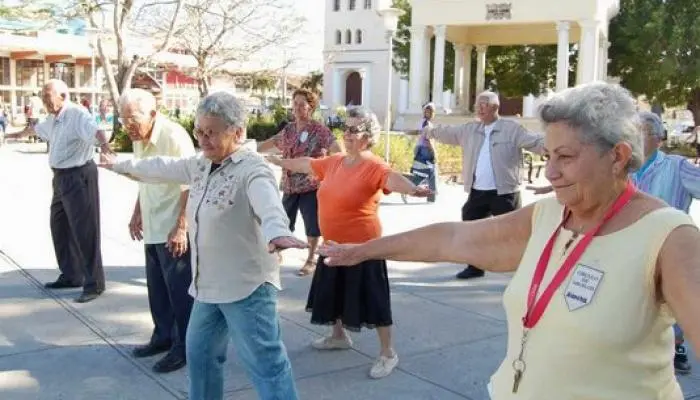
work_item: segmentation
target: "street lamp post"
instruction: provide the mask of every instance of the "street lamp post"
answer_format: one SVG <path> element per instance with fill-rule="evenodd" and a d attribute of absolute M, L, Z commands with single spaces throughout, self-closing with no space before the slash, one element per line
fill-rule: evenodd
<path fill-rule="evenodd" d="M 382 17 L 385 29 L 386 29 L 386 36 L 388 47 L 388 63 L 387 95 L 385 119 L 385 161 L 389 162 L 390 152 L 390 139 L 391 117 L 392 95 L 393 61 L 393 38 L 397 29 L 399 17 L 404 14 L 403 10 L 395 8 L 387 8 L 378 11 L 378 14 Z"/>
<path fill-rule="evenodd" d="M 85 27 L 85 31 L 90 33 L 91 60 L 91 113 L 94 106 L 95 108 L 96 98 L 97 83 L 96 76 L 96 61 L 97 41 L 98 35 L 102 31 L 98 28 Z"/>

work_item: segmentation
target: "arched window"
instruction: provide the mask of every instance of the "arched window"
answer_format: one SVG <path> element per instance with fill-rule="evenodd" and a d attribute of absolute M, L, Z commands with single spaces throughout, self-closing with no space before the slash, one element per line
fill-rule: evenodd
<path fill-rule="evenodd" d="M 365 0 L 364 3 L 364 9 L 371 9 L 372 7 L 372 1 L 370 0 Z"/>
<path fill-rule="evenodd" d="M 350 29 L 346 30 L 345 43 L 347 44 L 351 44 L 352 42 L 352 34 Z"/>
<path fill-rule="evenodd" d="M 340 45 L 342 42 L 342 34 L 340 30 L 336 30 L 335 35 L 335 41 L 336 45 Z"/>
<path fill-rule="evenodd" d="M 355 39 L 357 44 L 361 44 L 362 42 L 362 31 L 359 29 L 356 30 Z"/>
<path fill-rule="evenodd" d="M 349 0 L 348 7 L 349 10 L 355 10 L 356 2 L 355 0 Z"/>
<path fill-rule="evenodd" d="M 333 0 L 333 11 L 339 11 L 340 9 L 340 0 Z"/>

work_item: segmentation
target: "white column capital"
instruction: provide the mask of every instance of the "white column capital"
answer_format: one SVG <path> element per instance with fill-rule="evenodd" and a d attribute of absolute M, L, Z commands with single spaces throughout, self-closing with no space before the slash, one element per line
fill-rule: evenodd
<path fill-rule="evenodd" d="M 600 21 L 592 19 L 587 19 L 583 20 L 577 21 L 583 30 L 587 30 L 596 29 L 601 25 Z"/>
<path fill-rule="evenodd" d="M 486 53 L 487 49 L 488 49 L 488 45 L 477 45 L 475 46 L 477 53 Z"/>
<path fill-rule="evenodd" d="M 557 31 L 561 32 L 564 31 L 569 31 L 570 29 L 571 23 L 568 21 L 557 21 L 556 24 Z"/>
<path fill-rule="evenodd" d="M 462 52 L 466 51 L 467 47 L 471 47 L 469 45 L 462 43 L 453 43 L 453 48 L 455 52 Z"/>
<path fill-rule="evenodd" d="M 446 34 L 446 25 L 436 25 L 432 27 L 434 28 L 433 29 L 434 34 L 437 38 L 438 36 L 444 38 Z"/>
<path fill-rule="evenodd" d="M 418 37 L 421 35 L 426 35 L 427 33 L 427 27 L 424 25 L 411 25 L 408 29 L 409 29 L 409 31 L 412 36 L 414 35 Z"/>

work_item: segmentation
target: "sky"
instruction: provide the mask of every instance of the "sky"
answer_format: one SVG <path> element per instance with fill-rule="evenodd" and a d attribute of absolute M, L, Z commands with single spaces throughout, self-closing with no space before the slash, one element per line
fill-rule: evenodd
<path fill-rule="evenodd" d="M 325 3 L 328 1 L 320 0 L 290 0 L 291 6 L 307 21 L 303 29 L 294 40 L 295 43 L 286 50 L 287 57 L 293 61 L 287 70 L 291 73 L 306 74 L 309 72 L 323 69 L 323 57 L 322 53 L 324 44 L 323 36 L 324 30 Z M 272 48 L 258 56 L 263 63 L 271 64 L 270 68 L 277 68 L 284 64 L 285 53 L 284 49 Z"/>

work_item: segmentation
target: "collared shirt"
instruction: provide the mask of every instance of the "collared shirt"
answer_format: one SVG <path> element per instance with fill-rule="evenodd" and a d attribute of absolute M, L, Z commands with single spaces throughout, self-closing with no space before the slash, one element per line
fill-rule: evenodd
<path fill-rule="evenodd" d="M 148 182 L 173 182 L 191 185 L 187 207 L 188 230 L 191 242 L 192 270 L 193 281 L 190 287 L 190 294 L 199 301 L 207 303 L 227 303 L 241 300 L 249 296 L 257 287 L 266 282 L 280 288 L 279 265 L 275 257 L 268 253 L 268 243 L 276 237 L 292 236 L 289 226 L 289 221 L 283 208 L 273 172 L 261 156 L 243 147 L 226 159 L 214 173 L 210 173 L 212 162 L 201 155 L 185 158 L 178 158 L 158 156 L 142 160 L 131 160 L 118 163 L 112 168 L 115 172 L 132 175 Z"/>
<path fill-rule="evenodd" d="M 630 174 L 631 178 L 640 190 L 663 200 L 672 207 L 688 213 L 693 199 L 700 199 L 700 169 L 688 162 L 686 158 L 676 155 L 668 155 L 658 150 L 656 157 L 640 175 Z"/>
<path fill-rule="evenodd" d="M 51 114 L 42 122 L 36 125 L 34 129 L 39 137 L 50 143 L 49 150 L 49 163 L 52 168 L 63 169 L 81 166 L 93 159 L 95 152 L 95 146 L 99 144 L 96 135 L 98 127 L 95 121 L 85 108 L 67 101 L 57 115 Z"/>
<path fill-rule="evenodd" d="M 512 120 L 500 118 L 495 123 L 489 140 L 491 161 L 498 195 L 518 192 L 521 181 L 520 167 L 523 149 L 536 153 L 542 154 L 544 143 L 544 135 L 528 132 L 523 126 Z M 470 122 L 465 124 L 452 126 L 440 125 L 431 128 L 427 128 L 428 136 L 448 145 L 462 146 L 462 171 L 465 191 L 468 192 L 472 189 L 478 156 L 480 150 L 486 138 L 485 127 L 482 122 Z"/>
<path fill-rule="evenodd" d="M 153 244 L 166 243 L 169 234 L 176 222 L 180 211 L 180 196 L 182 191 L 187 190 L 187 186 L 170 183 L 153 184 L 139 183 L 139 201 L 141 210 L 143 226 L 143 239 L 145 244 Z M 167 156 L 180 158 L 195 156 L 194 146 L 190 137 L 181 125 L 169 120 L 161 115 L 157 115 L 151 135 L 148 142 L 133 142 L 134 158 L 141 159 L 156 156 Z"/>

